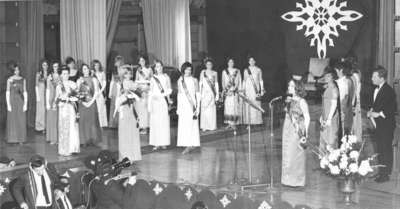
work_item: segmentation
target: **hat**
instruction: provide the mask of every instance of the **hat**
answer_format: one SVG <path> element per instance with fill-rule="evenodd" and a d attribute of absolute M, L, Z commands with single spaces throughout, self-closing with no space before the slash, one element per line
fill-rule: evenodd
<path fill-rule="evenodd" d="M 39 155 L 36 155 L 32 156 L 29 162 L 31 167 L 33 168 L 37 168 L 40 167 L 45 164 L 45 160 L 44 157 L 43 157 Z"/>

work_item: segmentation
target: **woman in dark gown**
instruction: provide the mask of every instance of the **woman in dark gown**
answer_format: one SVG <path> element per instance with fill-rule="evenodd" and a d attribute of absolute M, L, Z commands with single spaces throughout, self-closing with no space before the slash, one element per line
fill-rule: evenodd
<path fill-rule="evenodd" d="M 8 78 L 7 83 L 6 95 L 7 111 L 7 123 L 6 134 L 8 143 L 22 143 L 26 142 L 26 133 L 27 129 L 26 124 L 26 115 L 28 99 L 26 88 L 26 82 L 24 78 L 20 74 L 20 70 L 18 65 L 14 63 L 13 68 L 13 75 Z"/>
<path fill-rule="evenodd" d="M 98 117 L 98 113 L 96 101 L 96 97 L 99 93 L 95 91 L 100 89 L 96 87 L 97 83 L 94 77 L 90 75 L 90 70 L 89 65 L 83 64 L 81 69 L 82 77 L 79 78 L 77 82 L 79 93 L 81 96 L 81 100 L 79 104 L 79 113 L 80 117 L 79 122 L 79 130 L 80 140 L 81 144 L 85 145 L 96 144 L 101 141 L 101 130 L 99 121 Z"/>
<path fill-rule="evenodd" d="M 57 85 L 61 82 L 59 76 L 59 63 L 55 61 L 52 65 L 52 67 L 49 71 L 47 79 L 46 92 L 46 141 L 51 143 L 49 144 L 54 144 L 58 143 L 58 108 L 56 102 L 56 89 Z"/>

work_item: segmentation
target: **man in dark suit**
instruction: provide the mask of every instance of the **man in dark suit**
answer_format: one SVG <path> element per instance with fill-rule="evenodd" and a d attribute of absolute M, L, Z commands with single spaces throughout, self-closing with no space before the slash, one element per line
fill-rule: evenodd
<path fill-rule="evenodd" d="M 35 154 L 30 160 L 29 166 L 27 172 L 23 175 L 18 178 L 15 183 L 12 187 L 12 192 L 20 208 L 25 209 L 51 209 L 55 207 L 54 195 L 54 186 L 57 181 L 58 183 L 58 175 L 54 167 L 47 164 L 46 160 L 41 156 Z"/>
<path fill-rule="evenodd" d="M 370 110 L 367 115 L 371 120 L 375 122 L 375 132 L 374 137 L 376 142 L 378 157 L 379 164 L 384 165 L 384 167 L 380 168 L 378 175 L 375 181 L 379 183 L 389 181 L 389 175 L 391 174 L 393 161 L 393 155 L 392 146 L 394 135 L 394 131 L 396 123 L 395 119 L 396 107 L 396 96 L 394 91 L 392 87 L 386 83 L 388 74 L 386 69 L 380 66 L 373 70 L 372 79 L 373 84 L 377 86 L 373 94 L 373 99 L 372 106 Z"/>

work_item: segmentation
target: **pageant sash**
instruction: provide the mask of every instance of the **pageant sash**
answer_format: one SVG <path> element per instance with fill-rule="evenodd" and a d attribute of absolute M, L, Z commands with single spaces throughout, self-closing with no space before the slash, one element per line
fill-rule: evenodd
<path fill-rule="evenodd" d="M 153 76 L 153 77 L 157 84 L 159 89 L 160 89 L 161 93 L 164 93 L 165 92 L 163 87 L 162 86 L 162 85 L 159 79 L 155 76 Z M 167 96 L 164 96 L 165 100 L 168 106 L 170 104 L 169 100 Z"/>
<path fill-rule="evenodd" d="M 235 72 L 232 76 L 227 68 L 226 70 L 225 68 L 225 71 L 229 78 L 229 81 L 227 85 L 224 90 L 225 92 L 229 92 L 228 91 L 230 88 L 235 86 L 235 80 L 237 75 L 237 71 L 235 71 Z"/>
<path fill-rule="evenodd" d="M 198 118 L 197 117 L 195 114 L 197 107 L 196 103 L 195 103 L 190 95 L 185 82 L 184 79 L 183 75 L 182 78 L 182 86 L 184 90 L 186 96 L 189 102 L 192 106 L 193 110 L 193 115 L 194 113 L 193 118 L 194 120 Z M 196 99 L 196 94 L 195 96 L 195 101 Z"/>
<path fill-rule="evenodd" d="M 252 83 L 254 89 L 256 93 L 256 94 L 260 94 L 261 92 L 261 87 L 260 89 L 256 86 L 258 86 L 255 81 L 252 74 L 250 69 L 246 69 L 248 73 L 250 79 Z"/>
<path fill-rule="evenodd" d="M 214 97 L 216 97 L 216 93 L 215 84 L 214 86 L 215 82 L 211 81 L 211 80 L 207 75 L 205 71 L 203 71 L 203 75 L 208 84 L 211 89 L 213 93 Z"/>

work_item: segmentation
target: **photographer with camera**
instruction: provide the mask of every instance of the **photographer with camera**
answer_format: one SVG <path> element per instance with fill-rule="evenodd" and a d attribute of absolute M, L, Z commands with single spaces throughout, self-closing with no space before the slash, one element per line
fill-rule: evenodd
<path fill-rule="evenodd" d="M 124 193 L 128 185 L 134 185 L 136 182 L 136 172 L 120 172 L 125 168 L 130 167 L 131 164 L 128 158 L 123 159 L 121 162 L 116 162 L 112 155 L 110 151 L 105 150 L 100 152 L 95 160 L 93 160 L 89 163 L 93 166 L 92 168 L 94 175 L 90 181 L 88 185 L 88 203 L 86 208 L 105 209 L 123 209 L 123 203 Z"/>

